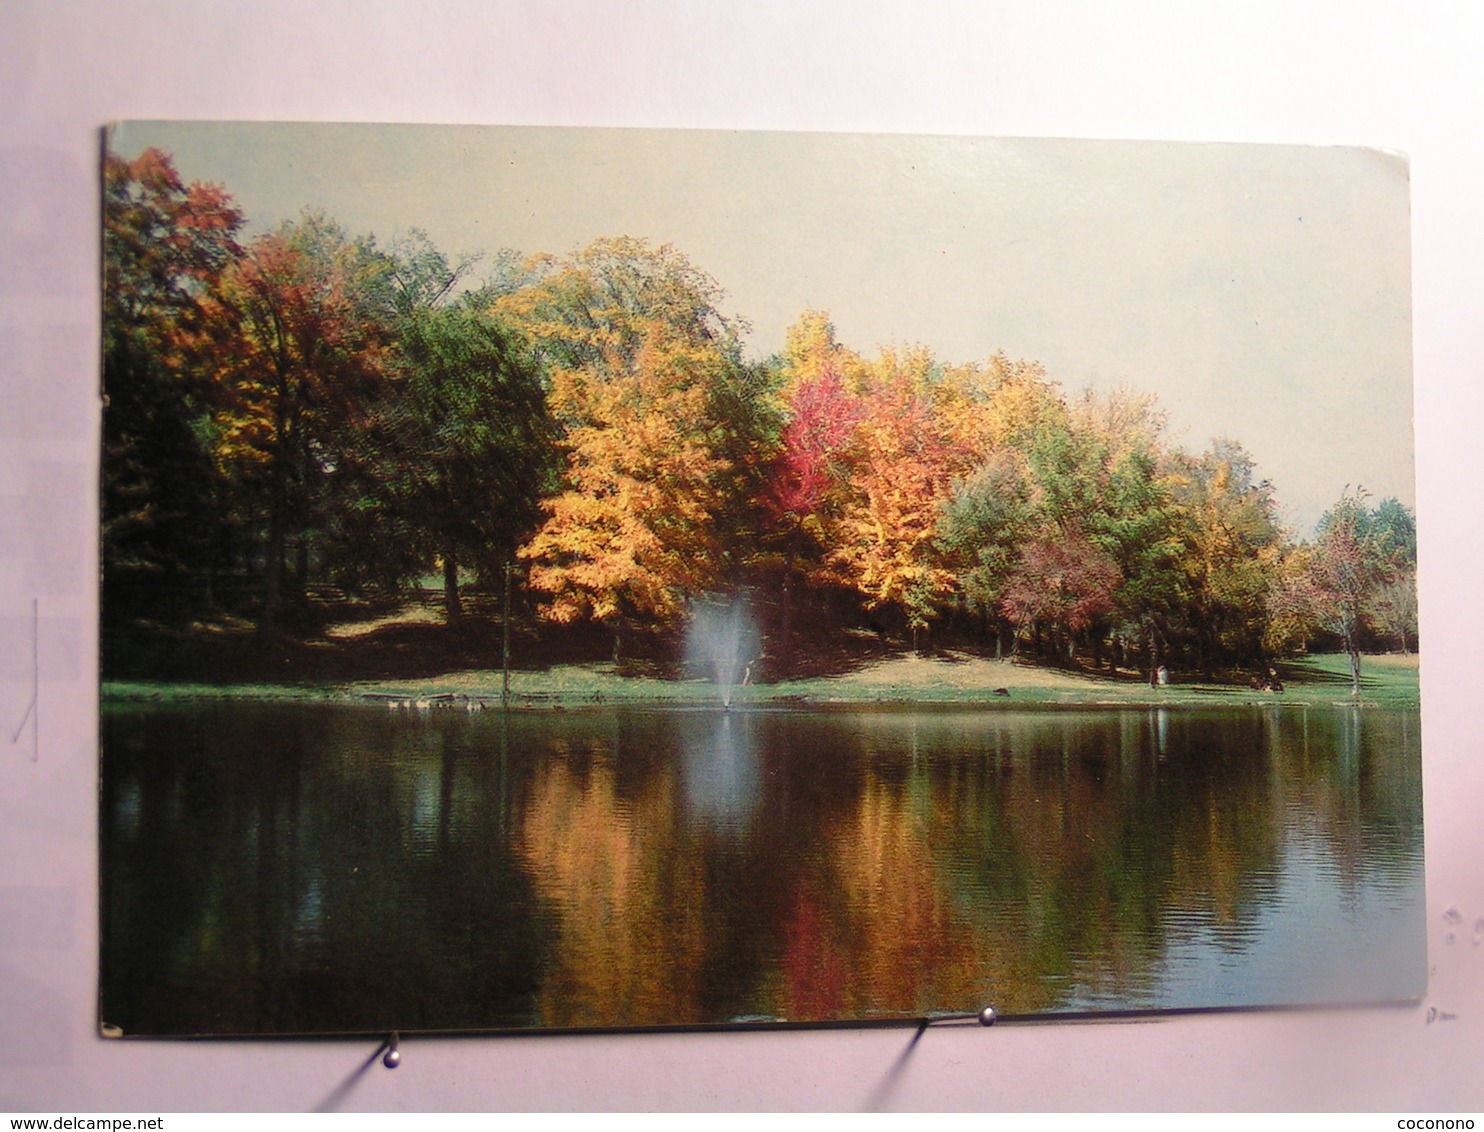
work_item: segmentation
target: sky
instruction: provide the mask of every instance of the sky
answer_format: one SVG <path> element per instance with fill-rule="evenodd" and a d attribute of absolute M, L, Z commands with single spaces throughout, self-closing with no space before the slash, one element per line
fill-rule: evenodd
<path fill-rule="evenodd" d="M 1408 167 L 1399 155 L 1357 148 L 662 130 L 175 122 L 128 122 L 114 129 L 112 147 L 127 157 L 155 145 L 171 153 L 183 178 L 224 184 L 259 232 L 312 208 L 383 242 L 419 227 L 447 254 L 572 252 L 601 236 L 627 235 L 675 245 L 728 292 L 722 309 L 749 322 L 748 351 L 759 358 L 782 348 L 786 329 L 806 308 L 828 311 L 842 343 L 870 357 L 884 344 L 924 344 L 943 362 L 981 361 L 996 352 L 1041 362 L 1069 395 L 1124 384 L 1156 394 L 1175 442 L 1197 453 L 1218 436 L 1237 439 L 1275 487 L 1284 520 L 1302 537 L 1347 487 L 1414 505 Z"/>

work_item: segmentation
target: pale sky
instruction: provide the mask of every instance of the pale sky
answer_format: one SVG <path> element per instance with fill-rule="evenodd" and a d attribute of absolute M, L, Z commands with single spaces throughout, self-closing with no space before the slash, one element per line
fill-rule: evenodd
<path fill-rule="evenodd" d="M 1285 518 L 1301 536 L 1349 484 L 1414 505 L 1408 172 L 1402 157 L 1363 149 L 822 134 L 528 128 L 129 122 L 115 134 L 115 149 L 129 157 L 154 144 L 172 153 L 183 178 L 224 183 L 258 231 L 313 207 L 382 242 L 419 227 L 446 253 L 572 252 L 599 236 L 628 235 L 675 245 L 728 291 L 723 309 L 752 323 L 749 350 L 759 357 L 781 349 L 785 330 L 805 308 L 828 310 L 842 342 L 870 357 L 885 343 L 924 343 L 944 362 L 980 361 L 997 351 L 1043 363 L 1068 394 L 1125 383 L 1156 394 L 1177 442 L 1198 453 L 1217 435 L 1239 439 L 1276 487 Z"/>

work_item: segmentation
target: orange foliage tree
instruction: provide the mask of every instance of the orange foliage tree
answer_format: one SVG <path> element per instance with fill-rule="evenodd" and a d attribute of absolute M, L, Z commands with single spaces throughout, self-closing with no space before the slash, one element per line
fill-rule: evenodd
<path fill-rule="evenodd" d="M 955 474 L 963 469 L 966 457 L 945 436 L 920 372 L 889 354 L 883 360 L 883 375 L 861 400 L 861 415 L 849 452 L 849 493 L 834 531 L 830 561 L 865 598 L 869 608 L 895 607 L 904 614 L 915 647 L 938 602 L 949 591 L 952 580 L 936 542 L 941 514 Z"/>

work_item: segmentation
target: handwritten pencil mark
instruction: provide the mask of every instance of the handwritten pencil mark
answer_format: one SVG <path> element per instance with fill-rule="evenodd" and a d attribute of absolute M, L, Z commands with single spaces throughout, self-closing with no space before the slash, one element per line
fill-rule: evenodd
<path fill-rule="evenodd" d="M 32 762 L 39 762 L 39 676 L 38 649 L 39 630 L 38 599 L 32 598 L 32 635 L 31 650 L 32 672 L 32 694 L 26 710 L 12 736 L 12 744 L 17 744 L 29 720 L 31 725 L 32 741 Z"/>

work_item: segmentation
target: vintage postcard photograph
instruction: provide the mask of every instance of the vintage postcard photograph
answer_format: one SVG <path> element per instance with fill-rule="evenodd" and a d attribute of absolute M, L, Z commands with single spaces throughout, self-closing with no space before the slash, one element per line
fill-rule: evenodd
<path fill-rule="evenodd" d="M 1414 999 L 1426 990 L 1407 162 L 1396 154 L 1352 148 L 770 133 L 130 121 L 107 130 L 102 161 L 100 1027 L 109 1036 L 240 1036 L 822 1024 L 1325 1004 Z"/>

